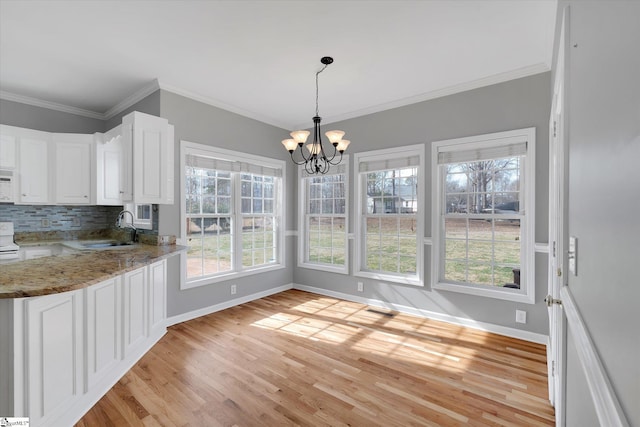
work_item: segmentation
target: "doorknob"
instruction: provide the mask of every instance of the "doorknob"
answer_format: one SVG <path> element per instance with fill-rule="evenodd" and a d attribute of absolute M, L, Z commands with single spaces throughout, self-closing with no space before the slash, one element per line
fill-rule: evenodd
<path fill-rule="evenodd" d="M 562 305 L 562 301 L 559 299 L 554 299 L 551 295 L 547 295 L 544 300 L 545 304 L 546 302 L 547 307 L 550 307 L 554 304 Z"/>

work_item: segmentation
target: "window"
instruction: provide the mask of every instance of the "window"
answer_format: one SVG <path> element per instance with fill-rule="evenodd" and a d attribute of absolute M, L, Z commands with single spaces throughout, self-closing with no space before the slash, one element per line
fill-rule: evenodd
<path fill-rule="evenodd" d="M 342 163 L 331 168 L 326 175 L 310 175 L 306 173 L 303 167 L 298 168 L 301 178 L 299 201 L 300 199 L 299 227 L 301 234 L 299 249 L 299 265 L 306 268 L 312 268 L 343 273 L 348 273 L 348 242 L 347 238 L 348 226 L 348 205 L 347 201 L 348 181 L 348 156 L 344 156 Z"/>
<path fill-rule="evenodd" d="M 434 288 L 486 296 L 522 302 L 534 303 L 534 244 L 533 240 L 535 128 L 437 142 L 433 146 L 433 205 L 437 211 L 433 218 L 434 242 L 432 267 Z"/>
<path fill-rule="evenodd" d="M 283 250 L 282 220 L 283 202 L 282 181 L 284 162 L 182 141 L 182 152 L 184 196 L 182 202 L 184 218 L 182 229 L 183 242 L 188 246 L 185 267 L 186 283 L 183 288 L 197 286 L 269 269 L 282 268 Z"/>
<path fill-rule="evenodd" d="M 133 224 L 137 229 L 141 229 L 152 230 L 153 226 L 153 205 L 149 204 L 136 204 L 130 203 L 124 205 L 124 209 L 130 211 L 133 215 Z M 125 214 L 125 222 L 127 217 Z"/>
<path fill-rule="evenodd" d="M 357 199 L 358 201 L 356 255 L 356 275 L 365 277 L 423 286 L 423 197 L 420 193 L 418 184 L 422 181 L 424 149 L 421 145 L 355 154 L 358 171 Z"/>

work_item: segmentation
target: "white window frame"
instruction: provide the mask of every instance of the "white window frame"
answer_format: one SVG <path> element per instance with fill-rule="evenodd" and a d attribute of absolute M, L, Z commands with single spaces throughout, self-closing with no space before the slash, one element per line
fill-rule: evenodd
<path fill-rule="evenodd" d="M 128 203 L 124 205 L 124 209 L 130 211 L 133 215 L 133 226 L 137 229 L 152 230 L 153 226 L 154 209 L 152 204 L 142 204 Z M 150 214 L 150 218 L 140 218 L 138 215 L 138 206 L 144 206 L 149 206 Z M 126 221 L 127 215 L 124 215 L 125 223 L 130 224 L 132 223 Z"/>
<path fill-rule="evenodd" d="M 355 249 L 354 276 L 415 286 L 424 286 L 424 230 L 425 206 L 424 199 L 425 192 L 423 187 L 425 163 L 425 150 L 424 143 L 406 146 L 358 153 L 354 153 L 354 168 L 356 176 L 355 189 L 356 196 L 355 225 Z M 368 271 L 363 259 L 366 252 L 366 244 L 364 240 L 366 238 L 364 214 L 366 207 L 366 172 L 360 172 L 360 163 L 386 161 L 398 158 L 403 158 L 417 156 L 419 160 L 419 164 L 415 166 L 417 170 L 416 235 L 416 275 L 407 275 Z"/>
<path fill-rule="evenodd" d="M 482 135 L 447 140 L 437 141 L 432 144 L 432 249 L 431 282 L 434 289 L 449 291 L 531 304 L 535 304 L 535 159 L 536 153 L 535 128 L 528 128 Z M 445 151 L 467 151 L 475 148 L 479 149 L 502 146 L 518 141 L 527 143 L 526 153 L 523 157 L 521 173 L 522 184 L 520 200 L 521 212 L 525 213 L 521 221 L 521 289 L 504 288 L 486 285 L 451 283 L 441 281 L 440 276 L 443 260 L 444 245 L 442 240 L 444 236 L 442 219 L 444 210 L 444 173 L 438 163 L 438 153 Z"/>
<path fill-rule="evenodd" d="M 286 200 L 284 196 L 286 185 L 286 162 L 280 160 L 214 147 L 207 145 L 181 140 L 180 155 L 180 186 L 181 209 L 180 213 L 181 227 L 181 237 L 177 243 L 183 245 L 187 245 L 186 214 L 186 198 L 185 194 L 186 178 L 186 154 L 191 154 L 220 159 L 230 162 L 237 162 L 248 163 L 254 166 L 281 169 L 280 185 L 274 190 L 277 194 L 274 209 L 279 220 L 276 226 L 276 240 L 277 262 L 272 264 L 246 268 L 242 268 L 242 247 L 241 243 L 242 233 L 236 232 L 233 244 L 233 255 L 240 268 L 231 271 L 196 279 L 187 280 L 187 257 L 186 252 L 181 252 L 181 282 L 180 289 L 188 289 L 213 284 L 238 278 L 286 268 L 285 261 L 285 248 Z M 230 216 L 235 217 L 235 222 L 240 229 L 242 223 L 240 179 L 231 179 L 234 187 L 232 203 L 234 207 Z"/>
<path fill-rule="evenodd" d="M 306 180 L 314 176 L 304 177 L 304 164 L 298 167 L 299 186 L 298 184 L 298 230 L 300 230 L 298 244 L 298 266 L 302 268 L 314 269 L 324 271 L 328 271 L 343 274 L 348 274 L 349 266 L 349 236 L 348 232 L 349 226 L 349 155 L 343 155 L 340 165 L 332 167 L 326 175 L 332 175 L 343 174 L 345 187 L 345 211 L 344 215 L 345 221 L 344 240 L 345 262 L 343 266 L 333 264 L 321 263 L 316 263 L 307 261 L 309 235 L 309 231 L 306 226 L 307 222 L 307 207 L 309 203 L 308 185 Z M 344 172 L 339 172 L 338 168 L 342 168 Z"/>

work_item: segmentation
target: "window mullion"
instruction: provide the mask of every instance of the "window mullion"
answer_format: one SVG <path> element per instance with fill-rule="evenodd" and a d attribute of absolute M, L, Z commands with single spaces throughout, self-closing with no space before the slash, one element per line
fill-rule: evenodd
<path fill-rule="evenodd" d="M 241 183 L 241 173 L 231 173 L 232 184 L 232 210 L 231 214 L 234 234 L 232 241 L 233 246 L 231 251 L 232 253 L 232 271 L 242 271 L 242 229 L 243 219 L 241 207 L 242 202 Z"/>

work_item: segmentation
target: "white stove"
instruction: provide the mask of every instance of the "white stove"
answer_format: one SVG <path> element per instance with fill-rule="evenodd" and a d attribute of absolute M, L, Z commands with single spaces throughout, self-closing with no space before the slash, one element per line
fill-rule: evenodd
<path fill-rule="evenodd" d="M 19 246 L 14 243 L 14 227 L 12 222 L 0 222 L 0 260 L 6 260 L 19 258 Z"/>

